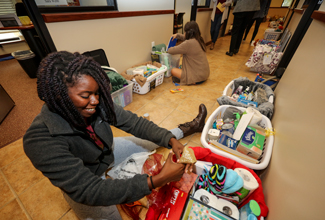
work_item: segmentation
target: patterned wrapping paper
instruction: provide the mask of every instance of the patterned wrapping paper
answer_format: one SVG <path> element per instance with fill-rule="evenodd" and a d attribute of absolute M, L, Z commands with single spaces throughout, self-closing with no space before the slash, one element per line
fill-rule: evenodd
<path fill-rule="evenodd" d="M 198 203 L 199 202 L 194 201 L 192 205 L 190 213 L 188 219 L 191 220 L 209 220 L 210 218 L 210 209 L 207 207 L 203 205 Z"/>
<path fill-rule="evenodd" d="M 192 198 L 190 198 L 190 203 L 192 203 L 190 212 L 188 214 L 188 219 L 185 212 L 185 216 L 183 216 L 182 220 L 235 220 L 235 219 L 231 217 L 226 215 L 220 211 L 217 210 L 203 204 Z"/>
<path fill-rule="evenodd" d="M 254 49 L 253 53 L 246 63 L 246 66 L 251 68 L 250 70 L 254 72 L 258 72 L 267 73 L 271 74 L 276 68 L 282 57 L 283 53 L 281 52 L 276 52 L 275 49 L 269 46 L 265 45 L 257 45 Z M 267 53 L 271 55 L 272 57 L 271 63 L 267 65 L 264 65 L 263 62 L 264 54 Z"/>

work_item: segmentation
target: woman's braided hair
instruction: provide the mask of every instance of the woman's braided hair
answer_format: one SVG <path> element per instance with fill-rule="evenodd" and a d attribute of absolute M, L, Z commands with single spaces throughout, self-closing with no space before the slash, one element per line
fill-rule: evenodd
<path fill-rule="evenodd" d="M 196 21 L 190 21 L 185 24 L 184 30 L 186 34 L 185 33 L 186 40 L 188 40 L 194 38 L 198 41 L 203 51 L 206 51 L 206 46 L 200 32 L 199 27 Z"/>
<path fill-rule="evenodd" d="M 104 120 L 114 125 L 116 124 L 116 118 L 112 98 L 110 94 L 110 81 L 107 75 L 100 65 L 93 58 L 82 55 L 78 53 L 72 53 L 65 51 L 51 53 L 40 62 L 37 74 L 37 89 L 39 98 L 44 101 L 50 110 L 60 115 L 74 127 L 84 130 L 87 126 L 85 120 L 74 105 L 68 94 L 68 87 L 74 86 L 75 84 L 82 75 L 89 75 L 96 81 L 99 87 L 99 103 L 97 109 L 103 120 Z"/>

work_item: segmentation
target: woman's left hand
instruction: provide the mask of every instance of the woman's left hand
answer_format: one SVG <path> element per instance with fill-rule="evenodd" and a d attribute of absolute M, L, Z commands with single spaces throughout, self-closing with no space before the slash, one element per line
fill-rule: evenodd
<path fill-rule="evenodd" d="M 180 143 L 177 139 L 173 138 L 171 138 L 169 142 L 169 145 L 173 146 L 172 147 L 172 149 L 177 159 L 177 163 L 179 162 L 182 152 L 183 154 L 184 145 Z M 193 168 L 193 164 L 186 164 L 185 172 L 188 173 L 188 171 L 192 172 Z"/>
<path fill-rule="evenodd" d="M 177 162 L 179 162 L 179 160 L 183 151 L 184 145 L 180 143 L 177 139 L 173 138 L 171 138 L 169 142 L 170 143 L 168 144 L 172 146 L 172 149 L 177 159 Z"/>

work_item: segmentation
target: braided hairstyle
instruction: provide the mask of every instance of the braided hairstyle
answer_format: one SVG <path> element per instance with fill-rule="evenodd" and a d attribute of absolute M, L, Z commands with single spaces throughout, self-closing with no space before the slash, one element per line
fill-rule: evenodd
<path fill-rule="evenodd" d="M 96 81 L 99 87 L 99 103 L 97 107 L 99 111 L 98 111 L 103 120 L 114 125 L 116 124 L 116 118 L 112 98 L 110 94 L 110 81 L 107 75 L 100 65 L 93 58 L 82 55 L 78 53 L 72 53 L 65 51 L 61 51 L 52 53 L 51 53 L 40 62 L 37 74 L 37 89 L 39 98 L 44 101 L 50 110 L 51 111 L 56 113 L 63 117 L 72 126 L 82 130 L 85 130 L 87 126 L 85 119 L 79 112 L 71 100 L 68 94 L 68 87 L 74 86 L 82 75 L 89 75 Z"/>
<path fill-rule="evenodd" d="M 185 33 L 186 40 L 188 40 L 194 38 L 198 41 L 202 49 L 202 50 L 206 52 L 206 46 L 200 32 L 198 24 L 197 25 L 196 21 L 190 21 L 185 24 L 184 30 L 186 34 Z"/>

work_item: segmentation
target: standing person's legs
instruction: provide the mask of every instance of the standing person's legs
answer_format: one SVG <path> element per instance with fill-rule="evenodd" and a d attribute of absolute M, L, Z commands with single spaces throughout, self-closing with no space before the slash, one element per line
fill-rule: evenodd
<path fill-rule="evenodd" d="M 263 19 L 264 18 L 257 18 L 255 19 L 256 21 L 254 30 L 250 43 L 254 40 L 257 34 L 261 23 L 262 23 Z"/>
<path fill-rule="evenodd" d="M 243 18 L 243 12 L 239 12 L 234 14 L 233 27 L 231 31 L 231 38 L 230 47 L 228 52 L 225 53 L 230 56 L 232 56 L 233 55 L 239 33 L 240 28 L 243 24 L 242 25 L 243 21 L 242 16 Z M 243 38 L 240 38 L 240 42 L 241 40 Z"/>
<path fill-rule="evenodd" d="M 243 40 L 246 40 L 246 38 L 255 20 L 256 19 L 253 19 L 249 21 L 245 30 L 245 34 Z"/>
<path fill-rule="evenodd" d="M 212 48 L 212 50 L 215 43 L 216 42 L 219 35 L 219 31 L 221 26 L 221 22 L 222 14 L 217 14 L 216 12 L 215 17 L 213 22 L 211 19 L 211 31 L 210 29 L 212 44 L 213 44 L 210 49 Z"/>
<path fill-rule="evenodd" d="M 243 13 L 242 15 L 241 26 L 239 27 L 237 40 L 234 49 L 234 53 L 236 54 L 239 50 L 243 37 L 245 30 L 249 21 L 253 19 L 252 18 L 255 12 L 241 12 Z"/>

